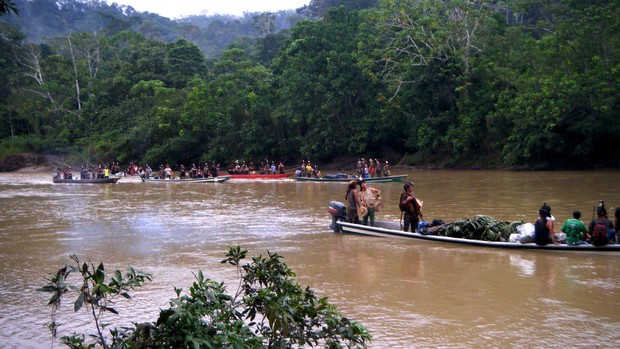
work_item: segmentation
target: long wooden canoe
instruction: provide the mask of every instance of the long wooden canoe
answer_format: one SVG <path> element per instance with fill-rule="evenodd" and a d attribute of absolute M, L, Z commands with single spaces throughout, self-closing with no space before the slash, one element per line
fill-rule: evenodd
<path fill-rule="evenodd" d="M 170 179 L 157 179 L 151 178 L 147 179 L 143 179 L 143 182 L 148 183 L 206 183 L 221 183 L 229 180 L 232 178 L 229 176 L 220 176 L 212 178 L 192 178 L 182 179 L 178 178 Z"/>
<path fill-rule="evenodd" d="M 544 250 L 563 251 L 586 252 L 620 252 L 620 244 L 610 244 L 602 246 L 584 245 L 573 245 L 561 244 L 557 245 L 551 244 L 540 246 L 533 243 L 506 242 L 477 240 L 433 235 L 424 235 L 417 233 L 406 232 L 401 230 L 399 222 L 375 222 L 375 226 L 369 226 L 341 221 L 337 221 L 336 225 L 339 230 L 345 233 L 369 236 L 407 239 L 411 239 L 420 241 L 442 243 L 467 245 L 483 247 L 511 249 Z"/>
<path fill-rule="evenodd" d="M 328 177 L 330 176 L 316 178 L 302 177 L 296 177 L 296 181 L 317 182 L 348 182 L 352 180 L 362 179 L 367 182 L 370 183 L 395 182 L 400 182 L 404 181 L 407 177 L 407 175 L 398 175 L 379 177 L 361 178 L 350 175 L 346 175 L 345 177 L 341 176 Z"/>
<path fill-rule="evenodd" d="M 232 174 L 228 175 L 230 176 L 232 180 L 239 179 L 258 179 L 262 180 L 281 179 L 285 179 L 291 176 L 291 173 L 286 173 L 282 174 Z"/>
<path fill-rule="evenodd" d="M 62 184 L 100 184 L 115 183 L 121 178 L 119 177 L 109 177 L 107 178 L 103 178 L 81 179 L 63 179 L 53 178 L 53 183 Z"/>

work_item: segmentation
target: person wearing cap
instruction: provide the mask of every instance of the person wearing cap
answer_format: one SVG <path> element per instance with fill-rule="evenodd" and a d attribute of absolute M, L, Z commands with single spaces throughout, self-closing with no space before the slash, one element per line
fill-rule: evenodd
<path fill-rule="evenodd" d="M 368 226 L 368 222 L 370 218 L 370 226 L 374 226 L 375 216 L 375 204 L 376 204 L 381 192 L 380 190 L 372 187 L 367 187 L 366 181 L 362 180 L 358 182 L 360 186 L 360 195 L 361 205 L 367 208 L 367 213 L 363 217 L 363 224 Z"/>
<path fill-rule="evenodd" d="M 358 184 L 356 180 L 353 180 L 348 183 L 345 199 L 347 202 L 347 222 L 352 223 L 358 223 L 359 219 L 357 213 L 360 206 L 359 193 L 358 195 L 357 186 Z"/>
<path fill-rule="evenodd" d="M 386 161 L 384 166 L 383 167 L 383 175 L 386 177 L 390 175 L 389 166 L 389 165 L 388 161 Z"/>

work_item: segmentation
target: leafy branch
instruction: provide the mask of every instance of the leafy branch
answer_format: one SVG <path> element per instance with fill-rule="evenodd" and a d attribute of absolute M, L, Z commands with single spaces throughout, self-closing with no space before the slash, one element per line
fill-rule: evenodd
<path fill-rule="evenodd" d="M 48 303 L 52 308 L 52 321 L 49 327 L 55 339 L 58 325 L 55 321 L 55 315 L 63 297 L 70 292 L 77 294 L 74 304 L 74 313 L 86 306 L 93 317 L 97 333 L 96 335 L 92 335 L 103 348 L 108 348 L 103 331 L 105 326 L 102 322 L 102 317 L 106 312 L 118 315 L 118 311 L 111 306 L 115 304 L 115 299 L 119 296 L 126 299 L 131 299 L 128 291 L 141 286 L 147 281 L 151 281 L 151 274 L 140 272 L 129 266 L 124 276 L 119 270 L 115 270 L 111 275 L 106 274 L 104 264 L 100 263 L 97 267 L 92 263 L 81 263 L 76 254 L 69 257 L 74 261 L 74 265 L 69 265 L 59 269 L 57 273 L 50 278 L 48 284 L 38 289 L 38 291 L 53 293 Z M 80 283 L 73 285 L 67 283 L 70 275 L 77 272 L 81 277 Z M 63 341 L 66 345 L 71 339 L 63 336 Z"/>

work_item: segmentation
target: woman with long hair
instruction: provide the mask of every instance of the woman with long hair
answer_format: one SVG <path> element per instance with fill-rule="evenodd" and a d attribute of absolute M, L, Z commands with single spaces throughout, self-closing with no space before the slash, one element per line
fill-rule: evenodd
<path fill-rule="evenodd" d="M 360 205 L 359 195 L 357 189 L 357 180 L 352 180 L 348 185 L 345 197 L 345 199 L 347 202 L 347 222 L 352 223 L 357 223 L 359 219 L 357 215 L 357 210 Z"/>
<path fill-rule="evenodd" d="M 537 245 L 546 245 L 550 243 L 559 244 L 559 242 L 556 242 L 554 238 L 555 232 L 554 233 L 553 221 L 550 219 L 551 215 L 551 207 L 545 203 L 539 210 L 539 216 L 536 221 L 534 225 L 535 226 L 534 241 Z"/>

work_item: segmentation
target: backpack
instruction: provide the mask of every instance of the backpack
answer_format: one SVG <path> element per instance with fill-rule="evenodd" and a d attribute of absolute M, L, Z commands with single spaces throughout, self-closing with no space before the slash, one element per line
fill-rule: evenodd
<path fill-rule="evenodd" d="M 591 237 L 591 244 L 597 246 L 602 246 L 607 244 L 608 242 L 607 228 L 604 224 L 600 222 L 596 222 L 596 223 L 593 229 Z"/>

